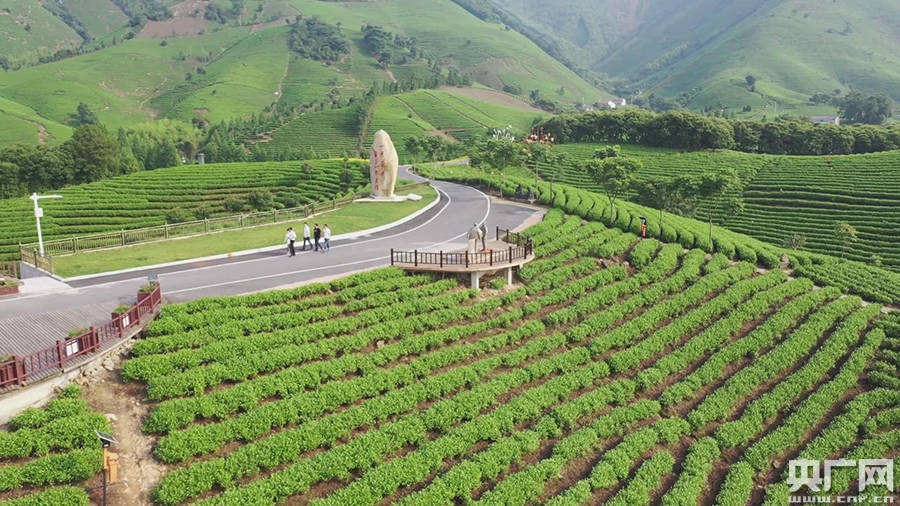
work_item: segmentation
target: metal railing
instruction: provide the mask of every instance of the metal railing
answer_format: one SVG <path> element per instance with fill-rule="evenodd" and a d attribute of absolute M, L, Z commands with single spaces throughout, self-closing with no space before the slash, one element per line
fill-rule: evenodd
<path fill-rule="evenodd" d="M 314 203 L 299 207 L 177 223 L 75 237 L 44 242 L 44 255 L 48 260 L 41 260 L 36 244 L 20 245 L 20 256 L 23 261 L 30 263 L 41 262 L 48 266 L 47 272 L 52 272 L 52 257 L 70 255 L 85 251 L 118 248 L 132 245 L 165 240 L 178 237 L 182 238 L 218 232 L 272 224 L 306 218 L 316 213 L 345 206 L 366 195 L 355 194 L 343 198 Z M 400 191 L 422 186 L 422 182 L 397 188 Z"/>
<path fill-rule="evenodd" d="M 108 342 L 124 338 L 127 333 L 134 328 L 140 326 L 147 315 L 153 314 L 162 303 L 161 286 L 157 283 L 152 291 L 138 294 L 138 301 L 127 311 L 100 326 L 94 327 L 79 335 L 59 340 L 54 345 L 24 356 L 15 356 L 0 364 L 0 390 L 10 387 L 22 385 L 30 379 L 49 371 L 64 370 L 67 363 L 87 354 L 94 353 L 101 350 L 102 346 Z"/>

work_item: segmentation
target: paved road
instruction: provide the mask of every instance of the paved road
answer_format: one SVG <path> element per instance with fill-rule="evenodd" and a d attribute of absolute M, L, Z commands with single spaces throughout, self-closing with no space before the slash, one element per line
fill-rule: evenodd
<path fill-rule="evenodd" d="M 20 342 L 23 334 L 35 334 L 42 325 L 42 315 L 50 311 L 73 311 L 96 321 L 86 321 L 85 326 L 108 318 L 108 311 L 121 303 L 131 304 L 139 286 L 146 283 L 148 275 L 158 276 L 167 301 L 179 302 L 215 295 L 233 295 L 298 284 L 389 264 L 389 249 L 450 250 L 464 248 L 466 233 L 474 223 L 486 222 L 488 229 L 518 227 L 537 211 L 527 207 L 503 202 L 492 202 L 490 198 L 475 188 L 436 180 L 433 184 L 441 196 L 440 202 L 429 211 L 402 225 L 370 235 L 344 241 L 334 241 L 329 253 L 303 252 L 292 258 L 278 252 L 122 274 L 73 282 L 70 288 L 54 294 L 25 296 L 0 300 L 0 355 L 9 351 L 2 349 L 14 333 L 9 324 L 16 322 L 15 339 Z M 49 335 L 34 335 L 31 340 L 37 349 L 60 337 L 59 330 L 54 329 Z M 418 180 L 423 179 L 404 171 L 400 177 Z M 33 329 L 22 328 L 23 322 L 33 321 Z"/>

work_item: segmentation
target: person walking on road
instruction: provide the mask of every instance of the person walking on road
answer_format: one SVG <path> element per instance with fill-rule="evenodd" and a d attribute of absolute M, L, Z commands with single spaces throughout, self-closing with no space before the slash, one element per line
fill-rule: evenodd
<path fill-rule="evenodd" d="M 286 233 L 285 240 L 288 246 L 288 255 L 292 257 L 296 254 L 295 248 L 296 234 L 292 227 L 289 227 Z"/>
<path fill-rule="evenodd" d="M 310 229 L 308 223 L 304 223 L 303 234 L 303 241 L 301 251 L 306 251 L 307 242 L 311 250 L 313 248 L 313 244 L 310 238 Z"/>
<path fill-rule="evenodd" d="M 315 251 L 319 251 L 320 249 L 320 244 L 321 234 L 322 232 L 318 225 L 319 224 L 315 224 L 313 233 L 314 237 L 314 247 Z"/>
<path fill-rule="evenodd" d="M 330 247 L 331 231 L 326 223 L 324 226 L 323 232 L 324 244 L 323 251 L 329 251 Z"/>

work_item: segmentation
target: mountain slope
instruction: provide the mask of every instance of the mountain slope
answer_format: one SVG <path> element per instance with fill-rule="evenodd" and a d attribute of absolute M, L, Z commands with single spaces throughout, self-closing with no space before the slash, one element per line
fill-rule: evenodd
<path fill-rule="evenodd" d="M 491 0 L 496 7 L 543 33 L 569 50 L 573 60 L 616 78 L 628 80 L 633 91 L 653 91 L 672 97 L 687 93 L 685 103 L 694 108 L 725 106 L 740 110 L 745 104 L 755 108 L 775 105 L 794 107 L 797 114 L 810 114 L 808 99 L 812 94 L 857 89 L 866 92 L 883 92 L 900 101 L 900 57 L 894 49 L 900 41 L 900 4 L 891 0 L 833 0 L 829 2 L 806 0 L 693 0 L 678 3 L 661 0 L 563 0 L 551 3 L 534 0 Z M 755 93 L 743 81 L 749 73 L 758 79 Z"/>
<path fill-rule="evenodd" d="M 0 97 L 59 124 L 67 124 L 79 101 L 87 104 L 107 126 L 115 128 L 162 117 L 191 121 L 196 118 L 214 122 L 261 112 L 270 107 L 287 108 L 358 95 L 375 83 L 431 74 L 428 59 L 446 69 L 453 67 L 496 90 L 514 84 L 525 94 L 537 89 L 543 97 L 559 102 L 593 101 L 609 95 L 589 84 L 517 32 L 498 24 L 483 22 L 449 0 L 435 0 L 424 10 L 416 0 L 392 0 L 388 2 L 337 3 L 305 0 L 248 0 L 240 18 L 222 24 L 203 21 L 203 28 L 195 36 L 173 37 L 177 27 L 203 17 L 202 11 L 186 7 L 208 8 L 212 3 L 188 1 L 167 3 L 176 17 L 144 28 L 133 38 L 121 37 L 123 28 L 118 28 L 115 46 L 53 62 L 0 73 Z M 351 54 L 344 60 L 328 65 L 299 56 L 288 49 L 289 19 L 282 17 L 290 8 L 338 27 L 350 42 Z M 378 25 L 398 36 L 413 37 L 425 56 L 403 64 L 380 65 L 363 40 L 362 26 Z M 119 18 L 107 10 L 106 1 L 79 0 L 69 5 L 70 13 L 97 18 L 85 25 L 97 37 L 113 28 Z M 68 25 L 42 27 L 42 33 L 53 39 L 74 34 Z M 44 13 L 48 23 L 60 20 L 41 8 L 35 0 L 30 11 Z M 14 136 L 19 140 L 33 137 L 33 131 Z M 235 26 L 258 19 L 258 24 Z"/>

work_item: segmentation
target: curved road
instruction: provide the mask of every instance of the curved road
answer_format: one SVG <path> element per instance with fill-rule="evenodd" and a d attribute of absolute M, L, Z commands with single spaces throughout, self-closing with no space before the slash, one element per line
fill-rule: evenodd
<path fill-rule="evenodd" d="M 340 275 L 389 264 L 391 248 L 403 250 L 451 250 L 465 248 L 465 235 L 474 223 L 485 221 L 489 232 L 496 226 L 513 229 L 520 225 L 537 212 L 532 208 L 504 202 L 494 202 L 482 192 L 471 187 L 442 181 L 431 181 L 441 196 L 439 203 L 428 211 L 408 222 L 377 233 L 348 240 L 333 241 L 329 253 L 303 252 L 292 258 L 280 251 L 92 278 L 69 283 L 71 287 L 53 294 L 19 296 L 0 300 L 0 353 L 20 353 L 25 343 L 17 342 L 16 349 L 8 349 L 11 340 L 21 341 L 24 335 L 38 348 L 61 337 L 60 329 L 51 329 L 48 336 L 34 336 L 34 330 L 27 329 L 30 321 L 36 322 L 35 328 L 46 328 L 46 322 L 52 314 L 81 311 L 85 318 L 98 313 L 97 321 L 85 321 L 81 327 L 107 319 L 109 311 L 120 303 L 132 304 L 139 286 L 146 283 L 150 274 L 159 278 L 166 300 L 180 302 L 208 296 L 233 295 L 287 286 Z M 399 177 L 421 181 L 425 178 L 409 173 L 404 166 Z M 67 328 L 62 335 L 74 328 L 70 322 Z"/>

